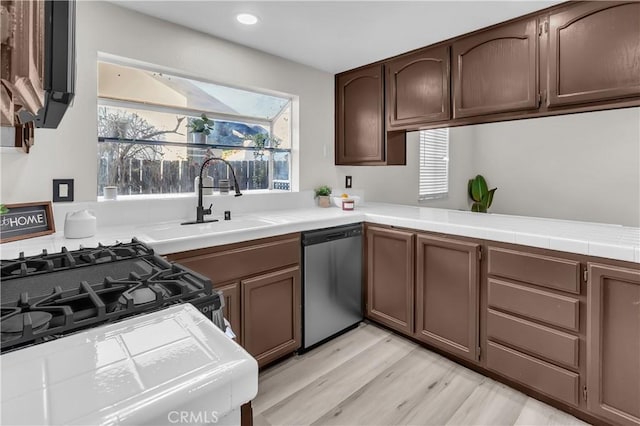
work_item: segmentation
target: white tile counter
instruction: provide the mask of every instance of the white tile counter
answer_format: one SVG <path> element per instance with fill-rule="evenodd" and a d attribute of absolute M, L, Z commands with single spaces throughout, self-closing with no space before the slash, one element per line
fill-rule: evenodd
<path fill-rule="evenodd" d="M 163 254 L 220 245 L 284 234 L 365 221 L 374 223 L 537 247 L 640 263 L 640 229 L 615 225 L 492 214 L 482 214 L 462 211 L 376 203 L 368 203 L 352 211 L 344 211 L 335 207 L 326 208 L 312 207 L 289 208 L 282 210 L 269 210 L 233 215 L 231 222 L 218 222 L 201 225 L 180 226 L 180 220 L 134 225 L 99 227 L 98 233 L 94 237 L 86 239 L 65 239 L 61 230 L 53 235 L 3 244 L 0 247 L 0 258 L 7 259 L 17 257 L 22 251 L 27 255 L 38 254 L 43 248 L 55 253 L 63 246 L 75 250 L 81 245 L 87 247 L 130 240 L 134 236 L 152 246 L 159 254 Z M 183 229 L 186 235 L 160 238 L 166 230 L 170 236 L 181 234 Z"/>
<path fill-rule="evenodd" d="M 258 367 L 256 361 L 190 304 L 180 304 L 161 310 L 93 328 L 42 344 L 3 354 L 1 367 L 2 379 L 1 424 L 48 425 L 68 424 L 89 425 L 174 425 L 182 412 L 209 416 L 210 421 L 202 423 L 239 424 L 239 407 L 256 396 L 258 385 Z"/>

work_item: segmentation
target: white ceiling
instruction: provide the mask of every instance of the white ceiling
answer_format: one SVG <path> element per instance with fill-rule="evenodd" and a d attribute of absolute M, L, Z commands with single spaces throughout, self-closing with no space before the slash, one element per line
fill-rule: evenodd
<path fill-rule="evenodd" d="M 332 73 L 336 73 L 389 57 L 556 4 L 560 1 L 324 1 L 183 1 L 111 0 L 115 4 L 149 15 L 301 63 Z M 255 26 L 242 26 L 234 18 L 240 12 L 254 13 L 261 21 Z"/>

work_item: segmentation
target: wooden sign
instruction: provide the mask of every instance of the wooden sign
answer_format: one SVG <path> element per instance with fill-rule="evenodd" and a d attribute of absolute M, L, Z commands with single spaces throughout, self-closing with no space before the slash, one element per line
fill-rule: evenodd
<path fill-rule="evenodd" d="M 0 216 L 0 243 L 8 242 L 51 234 L 55 232 L 55 225 L 53 215 L 51 202 L 37 202 L 35 203 L 29 203 L 6 205 L 9 210 L 7 213 Z"/>

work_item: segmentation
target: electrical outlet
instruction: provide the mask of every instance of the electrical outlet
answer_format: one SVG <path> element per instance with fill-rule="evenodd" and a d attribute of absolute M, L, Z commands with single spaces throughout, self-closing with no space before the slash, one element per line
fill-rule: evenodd
<path fill-rule="evenodd" d="M 345 188 L 352 188 L 352 176 L 346 176 L 345 179 Z"/>
<path fill-rule="evenodd" d="M 52 196 L 54 202 L 74 202 L 74 179 L 53 179 L 53 198 Z"/>

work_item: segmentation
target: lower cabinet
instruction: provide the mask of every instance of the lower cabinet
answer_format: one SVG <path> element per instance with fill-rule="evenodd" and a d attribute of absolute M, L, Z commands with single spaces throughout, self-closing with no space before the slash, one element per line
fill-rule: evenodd
<path fill-rule="evenodd" d="M 400 230 L 375 227 L 368 227 L 366 231 L 367 263 L 367 294 L 366 313 L 368 317 L 400 332 L 409 335 L 413 333 L 414 310 L 414 233 Z"/>
<path fill-rule="evenodd" d="M 584 360 L 584 353 L 581 357 L 581 342 L 584 343 L 584 328 L 581 318 L 581 306 L 584 302 L 582 291 L 583 276 L 580 262 L 576 259 L 559 256 L 549 251 L 504 245 L 499 246 L 489 245 L 487 251 L 486 307 L 486 353 L 484 363 L 488 369 L 565 404 L 575 407 L 583 406 Z"/>
<path fill-rule="evenodd" d="M 545 396 L 573 414 L 587 415 L 601 423 L 628 426 L 640 426 L 640 265 L 517 245 L 377 226 L 367 225 L 367 317 L 458 358 L 472 361 L 481 372 L 498 374 L 506 381 Z"/>
<path fill-rule="evenodd" d="M 474 361 L 478 360 L 479 334 L 478 324 L 479 306 L 479 285 L 480 275 L 479 262 L 480 244 L 460 239 L 447 238 L 404 230 L 367 226 L 367 317 L 407 335 L 440 348 L 457 356 Z"/>
<path fill-rule="evenodd" d="M 242 297 L 242 326 L 243 346 L 258 362 L 260 367 L 298 349 L 301 341 L 301 315 L 300 270 L 298 266 L 246 279 L 241 281 Z"/>
<path fill-rule="evenodd" d="M 236 335 L 236 341 L 256 358 L 260 367 L 298 349 L 301 342 L 301 319 L 300 234 L 289 234 L 281 236 L 177 253 L 167 256 L 169 260 L 174 261 L 203 275 L 210 279 L 215 289 L 222 292 L 225 304 L 224 315 Z"/>
<path fill-rule="evenodd" d="M 241 327 L 240 328 L 241 320 L 241 309 L 239 284 L 238 282 L 234 282 L 217 288 L 215 289 L 222 292 L 224 299 L 224 307 L 223 309 L 224 317 L 229 321 L 231 328 L 236 335 L 236 342 L 240 343 L 242 342 Z"/>
<path fill-rule="evenodd" d="M 588 343 L 587 366 L 588 410 L 594 414 L 621 425 L 640 425 L 640 271 L 600 264 L 588 263 L 589 281 L 587 297 L 587 339 Z"/>
<path fill-rule="evenodd" d="M 478 330 L 479 302 L 479 262 L 480 244 L 451 239 L 418 234 L 416 240 L 416 258 L 415 338 L 445 350 L 460 357 L 474 361 L 478 360 L 479 335 Z"/>

